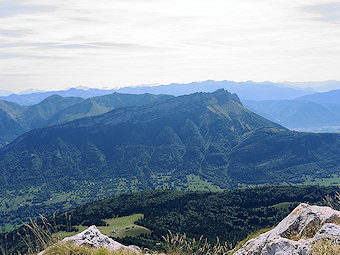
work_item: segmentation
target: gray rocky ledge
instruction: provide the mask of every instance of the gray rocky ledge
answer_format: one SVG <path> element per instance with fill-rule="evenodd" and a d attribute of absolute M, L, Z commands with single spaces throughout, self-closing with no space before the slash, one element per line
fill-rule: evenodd
<path fill-rule="evenodd" d="M 336 225 L 340 223 L 340 212 L 329 207 L 319 206 L 313 206 L 303 203 L 297 207 L 273 229 L 245 243 L 239 250 L 234 253 L 236 255 L 307 255 L 312 252 L 312 246 L 316 241 L 328 239 L 340 243 L 340 225 Z"/>

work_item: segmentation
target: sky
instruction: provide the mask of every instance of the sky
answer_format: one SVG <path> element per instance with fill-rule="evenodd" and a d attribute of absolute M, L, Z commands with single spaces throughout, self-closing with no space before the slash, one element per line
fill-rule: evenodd
<path fill-rule="evenodd" d="M 211 79 L 241 81 L 309 81 L 340 80 L 340 1 L 316 0 L 99 0 L 0 0 L 0 90 L 10 90 L 16 92 L 31 88 L 36 89 L 53 90 L 79 86 L 115 88 L 145 84 L 166 84 L 174 82 L 187 82 Z"/>

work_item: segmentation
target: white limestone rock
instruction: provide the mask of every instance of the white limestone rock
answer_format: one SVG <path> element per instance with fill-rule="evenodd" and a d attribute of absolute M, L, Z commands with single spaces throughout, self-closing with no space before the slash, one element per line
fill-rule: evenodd
<path fill-rule="evenodd" d="M 123 250 L 133 252 L 137 254 L 141 254 L 141 249 L 138 247 L 133 245 L 127 246 L 123 245 L 120 243 L 115 241 L 111 238 L 107 236 L 102 234 L 97 228 L 97 227 L 93 225 L 87 229 L 80 233 L 70 237 L 65 238 L 60 242 L 70 242 L 78 246 L 87 246 L 95 248 L 105 248 L 111 251 L 114 251 L 122 249 Z M 37 255 L 41 255 L 45 253 L 44 252 L 42 252 Z"/>
<path fill-rule="evenodd" d="M 340 224 L 340 212 L 329 207 L 313 206 L 302 203 L 297 207 L 273 229 L 249 241 L 234 254 L 237 255 L 296 255 L 307 255 L 311 253 L 313 243 L 318 240 L 325 239 L 339 240 L 340 231 L 340 227 L 335 224 Z"/>
<path fill-rule="evenodd" d="M 314 237 L 314 241 L 322 240 L 324 239 L 328 239 L 336 241 L 339 245 L 340 243 L 340 226 L 332 223 L 327 223 L 320 229 Z"/>

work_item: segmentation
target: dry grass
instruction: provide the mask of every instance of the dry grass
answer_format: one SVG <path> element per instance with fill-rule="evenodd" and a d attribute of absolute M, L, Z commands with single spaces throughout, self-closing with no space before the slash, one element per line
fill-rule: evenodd
<path fill-rule="evenodd" d="M 220 243 L 218 237 L 215 245 L 209 244 L 207 239 L 203 239 L 202 235 L 199 240 L 193 239 L 191 240 L 187 239 L 186 235 L 172 234 L 169 230 L 169 234 L 167 236 L 163 236 L 163 238 L 166 243 L 167 249 L 166 254 L 171 255 L 205 255 L 203 254 L 210 255 L 219 255 L 230 254 L 230 250 L 227 243 Z"/>
<path fill-rule="evenodd" d="M 103 248 L 99 249 L 95 249 L 90 247 L 82 247 L 74 245 L 70 243 L 58 243 L 48 249 L 44 252 L 44 255 L 134 255 L 137 253 L 122 250 L 114 251 L 110 251 L 107 249 Z"/>
<path fill-rule="evenodd" d="M 338 192 L 337 191 L 334 197 L 329 196 L 331 195 L 326 195 L 326 197 L 324 199 L 325 203 L 330 207 L 334 209 L 338 208 L 339 206 L 340 208 L 340 193 Z"/>
<path fill-rule="evenodd" d="M 313 246 L 313 250 L 311 255 L 339 255 L 340 253 L 340 244 L 334 241 L 330 240 L 321 240 L 323 241 L 316 242 Z"/>
<path fill-rule="evenodd" d="M 57 243 L 59 240 L 54 237 L 53 234 L 55 231 L 55 221 L 53 225 L 44 217 L 41 214 L 40 219 L 41 223 L 39 224 L 35 222 L 31 219 L 29 224 L 24 224 L 25 228 L 23 230 L 24 233 L 22 234 L 18 232 L 19 237 L 20 237 L 27 247 L 27 254 L 36 254 L 41 251 Z"/>

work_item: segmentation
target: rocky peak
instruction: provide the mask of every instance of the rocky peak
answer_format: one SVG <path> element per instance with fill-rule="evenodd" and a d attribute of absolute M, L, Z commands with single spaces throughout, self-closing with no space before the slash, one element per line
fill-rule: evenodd
<path fill-rule="evenodd" d="M 329 207 L 319 206 L 313 206 L 303 203 L 297 207 L 273 229 L 249 241 L 234 254 L 237 255 L 284 255 L 297 254 L 306 255 L 311 254 L 313 244 L 318 241 L 328 239 L 340 244 L 340 226 L 336 224 L 340 224 L 340 211 L 336 211 Z"/>
<path fill-rule="evenodd" d="M 133 253 L 137 254 L 141 253 L 141 251 L 139 247 L 131 245 L 129 246 L 122 245 L 121 243 L 115 241 L 111 238 L 107 236 L 102 234 L 95 225 L 94 225 L 80 233 L 70 237 L 65 238 L 60 242 L 70 242 L 75 245 L 80 246 L 87 246 L 92 247 L 97 249 L 100 248 L 105 248 L 111 251 L 116 251 L 121 249 Z M 44 254 L 44 251 L 40 253 L 37 255 L 41 255 Z"/>

